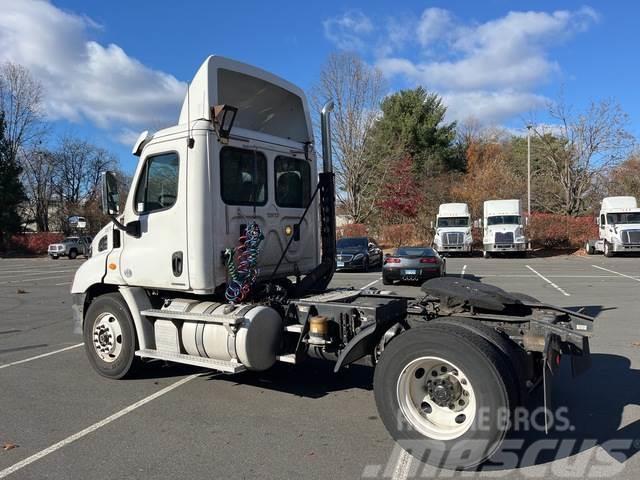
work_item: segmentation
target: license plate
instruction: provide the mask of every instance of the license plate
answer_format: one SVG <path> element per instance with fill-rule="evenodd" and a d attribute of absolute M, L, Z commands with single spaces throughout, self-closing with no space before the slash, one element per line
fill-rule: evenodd
<path fill-rule="evenodd" d="M 409 269 L 410 270 L 405 270 L 403 271 L 405 275 L 415 275 L 417 274 L 417 270 Z"/>
<path fill-rule="evenodd" d="M 337 267 L 344 267 L 344 262 L 337 262 Z"/>

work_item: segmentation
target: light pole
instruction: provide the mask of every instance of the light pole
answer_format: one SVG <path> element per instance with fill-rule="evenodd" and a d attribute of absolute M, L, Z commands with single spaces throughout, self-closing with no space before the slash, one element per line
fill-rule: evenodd
<path fill-rule="evenodd" d="M 527 134 L 527 189 L 528 211 L 528 218 L 531 214 L 531 133 L 532 125 L 528 123 L 527 128 L 528 133 Z"/>

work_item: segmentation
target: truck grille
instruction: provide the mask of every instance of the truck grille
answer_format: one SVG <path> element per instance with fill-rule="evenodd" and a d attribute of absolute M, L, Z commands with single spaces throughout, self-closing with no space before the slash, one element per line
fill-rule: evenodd
<path fill-rule="evenodd" d="M 503 243 L 508 243 L 510 244 L 514 243 L 514 236 L 513 232 L 496 232 L 495 235 L 495 242 L 496 244 Z"/>
<path fill-rule="evenodd" d="M 464 236 L 463 233 L 457 232 L 448 232 L 443 234 L 443 245 L 447 246 L 454 245 L 462 245 Z"/>
<path fill-rule="evenodd" d="M 621 233 L 621 238 L 623 243 L 626 244 L 640 244 L 640 230 L 626 230 Z"/>

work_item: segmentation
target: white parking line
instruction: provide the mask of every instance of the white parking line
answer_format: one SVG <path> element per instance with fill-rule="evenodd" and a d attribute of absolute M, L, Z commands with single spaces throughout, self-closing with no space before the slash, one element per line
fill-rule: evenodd
<path fill-rule="evenodd" d="M 74 282 L 63 282 L 61 283 L 56 283 L 55 286 L 70 285 Z"/>
<path fill-rule="evenodd" d="M 157 398 L 166 394 L 199 376 L 201 374 L 193 374 L 176 382 L 141 400 L 130 405 L 110 416 L 52 445 L 1 471 L 0 472 L 0 479 L 4 478 L 13 473 L 50 454 L 79 439 L 120 418 Z"/>
<path fill-rule="evenodd" d="M 392 480 L 406 480 L 409 474 L 412 460 L 412 456 L 403 449 L 399 456 L 392 476 Z"/>
<path fill-rule="evenodd" d="M 74 272 L 78 269 L 71 269 L 69 270 L 54 270 L 43 272 L 44 271 L 30 272 L 19 271 L 9 272 L 0 272 L 0 276 L 3 277 L 8 276 L 12 277 L 17 275 L 14 274 L 20 274 L 21 276 L 42 275 L 46 275 L 56 273 L 65 273 Z"/>
<path fill-rule="evenodd" d="M 371 282 L 360 288 L 360 290 L 364 290 L 370 287 L 378 282 L 383 278 L 381 277 Z"/>
<path fill-rule="evenodd" d="M 550 280 L 539 273 L 531 267 L 528 265 L 525 266 L 539 277 L 556 289 L 561 293 L 566 296 L 570 296 L 571 295 Z"/>
<path fill-rule="evenodd" d="M 462 268 L 461 272 L 460 277 L 464 277 L 466 269 L 467 269 L 467 265 L 465 264 Z"/>
<path fill-rule="evenodd" d="M 30 282 L 35 281 L 52 279 L 59 278 L 68 278 L 68 275 L 57 275 L 59 276 L 41 277 L 33 278 L 17 280 L 5 281 L 0 282 L 0 286 L 2 284 L 10 284 L 17 283 Z"/>
<path fill-rule="evenodd" d="M 640 282 L 640 279 L 636 278 L 636 277 L 625 274 L 615 271 L 602 267 L 596 265 L 592 265 L 592 267 L 609 272 L 617 275 L 623 277 L 628 278 L 632 280 Z"/>
<path fill-rule="evenodd" d="M 50 352 L 32 357 L 25 359 L 5 364 L 0 364 L 0 369 L 1 369 L 16 365 L 21 364 L 49 356 L 66 351 L 77 348 L 83 345 L 83 343 L 80 343 Z"/>

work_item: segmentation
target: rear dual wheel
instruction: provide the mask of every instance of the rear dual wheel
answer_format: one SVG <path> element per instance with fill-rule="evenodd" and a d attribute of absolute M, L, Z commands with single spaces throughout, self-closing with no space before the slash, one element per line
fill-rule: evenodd
<path fill-rule="evenodd" d="M 411 329 L 399 335 L 386 347 L 375 370 L 374 381 L 375 400 L 382 420 L 392 437 L 407 451 L 418 459 L 434 466 L 448 468 L 471 468 L 480 464 L 496 452 L 505 437 L 511 412 L 515 405 L 513 398 L 517 389 L 506 358 L 492 343 L 480 336 L 455 325 L 430 324 L 425 326 Z"/>

